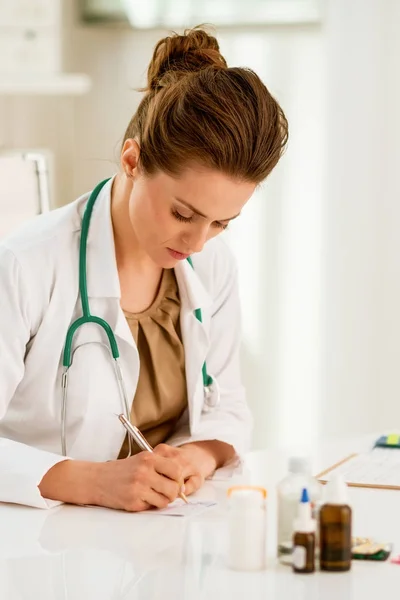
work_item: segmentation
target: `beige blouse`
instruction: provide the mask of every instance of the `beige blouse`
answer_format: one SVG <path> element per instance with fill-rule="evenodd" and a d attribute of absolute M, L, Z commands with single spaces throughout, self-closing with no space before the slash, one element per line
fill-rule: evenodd
<path fill-rule="evenodd" d="M 172 434 L 179 419 L 187 406 L 187 397 L 184 352 L 180 328 L 180 305 L 179 290 L 173 269 L 164 269 L 158 293 L 153 303 L 146 311 L 136 314 L 123 311 L 138 348 L 140 363 L 139 379 L 131 411 L 131 422 L 137 426 L 152 446 L 165 442 Z M 126 437 L 118 458 L 125 458 L 128 453 L 128 442 Z M 133 441 L 132 454 L 141 451 Z"/>

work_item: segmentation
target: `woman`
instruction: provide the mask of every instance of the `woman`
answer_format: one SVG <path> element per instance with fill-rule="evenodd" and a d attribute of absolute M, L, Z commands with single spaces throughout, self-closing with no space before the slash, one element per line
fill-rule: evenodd
<path fill-rule="evenodd" d="M 192 494 L 219 467 L 234 467 L 247 449 L 250 435 L 250 418 L 239 376 L 239 314 L 236 268 L 232 256 L 218 235 L 238 216 L 256 188 L 278 162 L 287 140 L 287 122 L 281 109 L 256 74 L 244 68 L 228 68 L 215 38 L 200 29 L 168 37 L 158 43 L 148 70 L 148 89 L 127 129 L 122 147 L 119 173 L 97 188 L 88 234 L 86 264 L 89 313 L 106 321 L 114 332 L 120 355 L 127 409 L 113 367 L 105 328 L 90 322 L 74 331 L 70 360 L 64 353 L 66 336 L 70 324 L 83 315 L 83 291 L 79 287 L 80 240 L 84 237 L 82 227 L 88 195 L 62 208 L 36 218 L 0 245 L 1 316 L 0 320 L 0 500 L 47 508 L 61 502 L 98 505 L 134 511 L 165 506 L 176 498 L 184 484 L 185 494 Z M 115 415 L 125 411 L 155 449 L 154 453 L 141 452 L 124 439 L 126 432 Z M 63 356 L 69 369 L 65 405 L 62 390 Z M 211 399 L 204 393 L 203 384 L 207 386 L 213 378 Z"/>

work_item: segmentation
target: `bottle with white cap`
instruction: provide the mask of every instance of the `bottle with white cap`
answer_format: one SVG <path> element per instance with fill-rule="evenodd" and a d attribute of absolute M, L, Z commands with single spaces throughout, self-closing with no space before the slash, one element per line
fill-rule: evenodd
<path fill-rule="evenodd" d="M 292 562 L 293 570 L 298 573 L 311 573 L 315 571 L 315 541 L 316 523 L 312 516 L 312 512 L 307 489 L 304 487 L 298 507 L 298 513 L 294 523 L 293 549 Z"/>
<path fill-rule="evenodd" d="M 321 570 L 330 571 L 348 571 L 351 567 L 352 543 L 352 534 L 351 530 L 352 524 L 352 511 L 348 503 L 347 485 L 341 477 L 337 475 L 330 480 L 326 487 L 326 498 L 325 502 L 321 507 L 319 516 L 320 528 L 320 566 Z"/>
<path fill-rule="evenodd" d="M 277 539 L 279 556 L 290 555 L 292 551 L 293 547 L 294 520 L 297 514 L 299 501 L 303 489 L 307 488 L 312 510 L 314 514 L 319 505 L 322 493 L 322 485 L 312 476 L 311 469 L 311 461 L 306 457 L 294 456 L 289 459 L 288 469 L 289 473 L 277 486 L 278 516 L 278 530 Z"/>
<path fill-rule="evenodd" d="M 229 511 L 228 516 L 228 554 L 227 563 L 231 569 L 248 571 L 263 570 L 266 566 L 266 499 L 267 493 L 264 488 L 252 486 L 234 486 L 228 490 Z"/>

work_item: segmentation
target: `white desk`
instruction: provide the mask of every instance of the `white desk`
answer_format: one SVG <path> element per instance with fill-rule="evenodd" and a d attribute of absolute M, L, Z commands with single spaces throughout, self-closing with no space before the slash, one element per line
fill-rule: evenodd
<path fill-rule="evenodd" d="M 218 507 L 191 519 L 144 514 L 131 514 L 103 509 L 65 506 L 48 511 L 9 505 L 0 505 L 0 600 L 7 600 L 146 600 L 237 600 L 287 600 L 375 600 L 383 595 L 399 596 L 400 566 L 394 564 L 354 561 L 351 572 L 342 574 L 317 572 L 313 575 L 294 575 L 290 568 L 278 564 L 275 558 L 275 484 L 286 471 L 285 454 L 260 452 L 248 455 L 246 480 L 267 486 L 269 493 L 269 548 L 271 556 L 268 570 L 257 573 L 230 572 L 224 565 L 224 539 L 225 490 L 232 482 L 205 484 L 200 496 L 222 500 Z M 380 540 L 394 542 L 394 553 L 400 553 L 400 521 L 398 515 L 400 492 L 350 489 L 350 497 L 354 512 L 354 535 L 375 536 Z M 359 450 L 361 446 L 344 442 L 324 446 L 323 452 L 316 452 L 314 465 L 318 470 L 351 451 Z"/>

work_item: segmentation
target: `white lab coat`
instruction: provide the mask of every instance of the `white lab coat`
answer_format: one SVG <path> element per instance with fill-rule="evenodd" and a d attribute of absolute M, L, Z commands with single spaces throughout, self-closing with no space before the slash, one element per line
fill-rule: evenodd
<path fill-rule="evenodd" d="M 0 244 L 0 501 L 20 503 L 45 508 L 58 504 L 42 497 L 37 486 L 45 474 L 53 465 L 62 460 L 60 435 L 62 354 L 67 330 L 72 321 L 82 315 L 78 286 L 79 245 L 82 215 L 89 195 L 85 195 L 71 204 L 36 218 Z M 189 441 L 217 439 L 233 445 L 239 459 L 249 446 L 251 420 L 240 378 L 239 359 L 239 310 L 236 265 L 223 240 L 213 238 L 193 260 L 195 271 L 184 260 L 175 267 L 181 301 L 181 329 L 184 346 L 188 397 L 188 407 L 168 443 L 177 446 Z M 89 324 L 78 329 L 72 348 L 79 346 L 69 372 L 66 437 L 68 457 L 81 460 L 104 461 L 117 458 L 126 432 L 114 414 L 123 412 L 113 369 L 113 361 L 106 349 L 98 344 L 80 345 L 93 341 L 108 342 L 100 326 Z M 128 399 L 134 398 L 139 372 L 138 352 L 120 305 L 120 289 L 115 257 L 110 210 L 110 181 L 102 190 L 95 204 L 89 229 L 87 263 L 88 292 L 91 314 L 104 318 L 111 326 L 116 336 Z M 207 412 L 204 405 L 202 366 L 206 358 L 208 373 L 218 379 L 222 398 L 218 407 Z M 203 323 L 199 322 L 193 313 L 196 308 L 202 308 Z"/>

